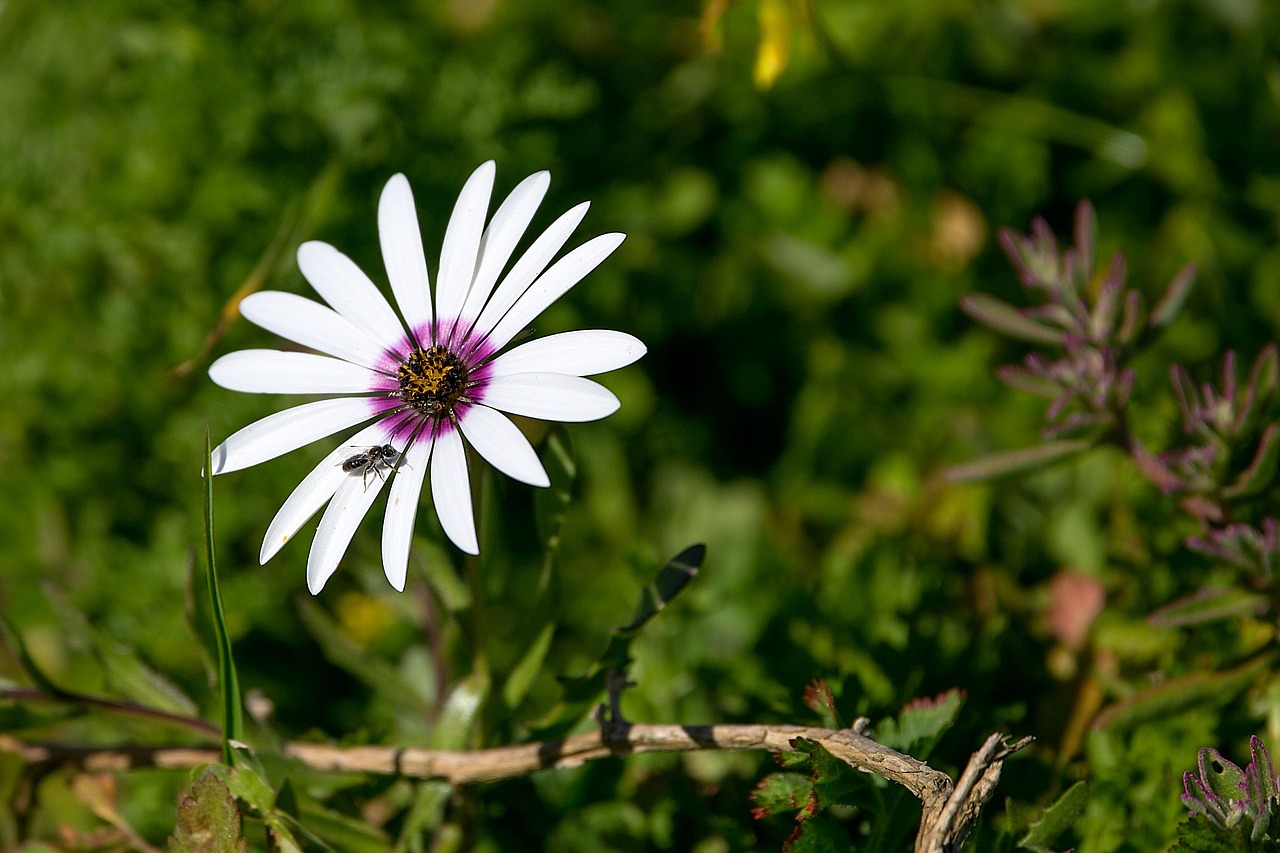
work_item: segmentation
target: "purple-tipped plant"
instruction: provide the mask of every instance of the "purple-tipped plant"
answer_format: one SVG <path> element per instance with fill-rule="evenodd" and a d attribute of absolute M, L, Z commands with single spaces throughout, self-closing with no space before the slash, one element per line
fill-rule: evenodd
<path fill-rule="evenodd" d="M 1244 826 L 1252 841 L 1272 840 L 1270 830 L 1273 819 L 1280 807 L 1280 778 L 1275 774 L 1269 752 L 1259 737 L 1253 736 L 1250 740 L 1251 761 L 1243 770 L 1212 748 L 1202 748 L 1198 754 L 1199 773 L 1188 771 L 1184 774 L 1184 792 L 1182 800 L 1189 810 L 1189 817 L 1203 816 L 1218 828 L 1225 831 Z"/>
<path fill-rule="evenodd" d="M 1204 534 L 1189 536 L 1184 543 L 1190 549 L 1268 580 L 1280 557 L 1276 518 L 1250 516 L 1248 504 L 1272 487 L 1280 460 L 1280 423 L 1267 421 L 1280 383 L 1280 353 L 1275 345 L 1269 345 L 1256 357 L 1245 385 L 1239 385 L 1234 351 L 1223 357 L 1221 388 L 1206 383 L 1198 388 L 1187 370 L 1179 364 L 1172 367 L 1172 380 L 1183 418 L 1184 432 L 1199 443 L 1154 456 L 1144 453 L 1138 461 L 1141 471 L 1166 493 L 1183 493 L 1182 508 L 1204 526 Z"/>
<path fill-rule="evenodd" d="M 1270 344 L 1258 355 L 1244 384 L 1238 379 L 1234 352 L 1223 358 L 1221 386 L 1197 385 L 1187 368 L 1174 364 L 1171 377 L 1190 444 L 1158 454 L 1148 451 L 1129 429 L 1127 408 L 1134 388 L 1134 370 L 1127 364 L 1138 349 L 1177 315 L 1191 287 L 1195 269 L 1189 264 L 1176 275 L 1152 312 L 1146 313 L 1140 292 L 1125 287 L 1126 262 L 1118 251 L 1105 266 L 1095 264 L 1095 217 L 1091 205 L 1083 201 L 1076 210 L 1074 244 L 1062 250 L 1044 219 L 1036 218 L 1027 236 L 1004 228 L 999 239 L 1023 284 L 1042 304 L 1020 309 L 985 294 L 967 295 L 960 307 L 982 323 L 1006 335 L 1047 347 L 1050 351 L 1029 354 L 1021 364 L 1001 367 L 997 375 L 1009 386 L 1049 397 L 1042 445 L 991 455 L 948 470 L 952 480 L 981 479 L 1050 464 L 1106 443 L 1124 450 L 1145 477 L 1166 494 L 1181 496 L 1180 506 L 1200 524 L 1203 531 L 1184 540 L 1187 548 L 1240 569 L 1257 580 L 1269 580 L 1280 559 L 1276 518 L 1259 513 L 1280 465 L 1280 423 L 1270 418 L 1280 389 L 1280 350 Z"/>
<path fill-rule="evenodd" d="M 970 294 L 960 301 L 963 311 L 1002 334 L 1055 348 L 1051 354 L 1032 354 L 1020 365 L 1010 365 L 999 370 L 1000 379 L 1013 387 L 1050 397 L 1045 439 L 1088 434 L 1105 435 L 1119 423 L 1133 390 L 1134 373 L 1125 363 L 1137 347 L 1153 333 L 1167 325 L 1179 311 L 1193 281 L 1194 269 L 1190 264 L 1179 272 L 1154 310 L 1147 314 L 1140 291 L 1125 288 L 1128 264 L 1118 251 L 1106 267 L 1095 267 L 1096 218 L 1091 204 L 1082 201 L 1076 211 L 1074 245 L 1061 251 L 1046 221 L 1034 219 L 1029 236 L 1005 228 L 999 239 L 1024 286 L 1044 302 L 1021 310 L 986 294 Z"/>

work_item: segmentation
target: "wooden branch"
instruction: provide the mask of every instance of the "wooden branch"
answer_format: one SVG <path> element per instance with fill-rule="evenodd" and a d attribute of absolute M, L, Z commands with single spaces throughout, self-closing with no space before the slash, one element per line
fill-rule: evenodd
<path fill-rule="evenodd" d="M 880 744 L 865 735 L 867 720 L 861 719 L 850 729 L 837 730 L 791 725 L 652 725 L 605 721 L 597 731 L 553 741 L 517 746 L 465 751 L 369 746 L 345 747 L 295 742 L 284 745 L 284 755 L 317 770 L 444 779 L 455 784 L 488 782 L 522 776 L 544 769 L 575 767 L 600 758 L 650 752 L 684 752 L 704 749 L 794 751 L 796 739 L 812 740 L 851 765 L 900 784 L 923 802 L 922 821 L 915 848 L 918 853 L 941 853 L 958 850 L 998 782 L 1003 760 L 1028 743 L 1029 739 L 1007 747 L 1001 735 L 992 735 L 971 759 L 958 784 L 925 763 Z M 0 750 L 22 755 L 29 774 L 43 774 L 63 765 L 90 772 L 117 772 L 140 767 L 183 768 L 221 760 L 218 749 L 136 746 L 103 748 L 27 743 L 0 735 Z"/>

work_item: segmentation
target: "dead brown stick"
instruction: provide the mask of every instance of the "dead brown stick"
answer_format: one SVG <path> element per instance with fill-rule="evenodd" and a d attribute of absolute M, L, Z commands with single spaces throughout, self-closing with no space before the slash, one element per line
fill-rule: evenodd
<path fill-rule="evenodd" d="M 374 746 L 344 747 L 306 743 L 287 743 L 284 754 L 314 769 L 338 772 L 359 772 L 415 778 L 441 778 L 455 784 L 487 782 L 522 776 L 544 769 L 575 767 L 596 759 L 648 752 L 681 752 L 707 749 L 795 751 L 797 739 L 812 740 L 851 765 L 902 785 L 922 801 L 922 824 L 915 843 L 916 853 L 942 853 L 959 849 L 998 782 L 1003 760 L 1027 744 L 1025 740 L 1007 747 L 1002 736 L 993 734 L 972 758 L 958 783 L 925 763 L 880 744 L 865 735 L 867 721 L 861 718 L 852 728 L 840 730 L 790 725 L 655 725 L 606 722 L 595 731 L 558 740 L 518 746 L 462 751 Z M 105 748 L 28 743 L 0 735 L 0 750 L 22 755 L 29 773 L 44 773 L 63 765 L 90 772 L 118 772 L 137 767 L 184 768 L 221 760 L 217 749 L 136 746 Z"/>

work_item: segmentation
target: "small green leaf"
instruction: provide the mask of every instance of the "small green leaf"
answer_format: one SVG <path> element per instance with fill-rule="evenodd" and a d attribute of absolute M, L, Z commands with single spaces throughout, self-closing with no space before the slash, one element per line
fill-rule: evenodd
<path fill-rule="evenodd" d="M 1249 466 L 1242 472 L 1234 483 L 1223 489 L 1223 496 L 1230 499 L 1252 496 L 1263 490 L 1273 482 L 1280 457 L 1280 424 L 1272 423 L 1267 427 L 1259 441 L 1259 445 Z"/>
<path fill-rule="evenodd" d="M 1250 853 L 1255 849 L 1249 842 L 1244 822 L 1234 830 L 1227 830 L 1219 828 L 1210 821 L 1202 817 L 1191 817 L 1178 826 L 1178 840 L 1168 853 Z"/>
<path fill-rule="evenodd" d="M 168 843 L 170 853 L 248 853 L 248 843 L 242 834 L 241 818 L 230 789 L 224 780 L 207 769 L 194 783 L 179 803 L 177 825 Z"/>
<path fill-rule="evenodd" d="M 1153 309 L 1148 322 L 1148 328 L 1154 331 L 1159 330 L 1169 325 L 1180 312 L 1195 280 L 1196 269 L 1194 264 L 1188 263 L 1177 273 L 1159 302 Z"/>
<path fill-rule="evenodd" d="M 835 701 L 828 682 L 824 679 L 817 679 L 805 688 L 804 699 L 805 705 L 819 717 L 825 727 L 831 729 L 843 729 L 844 725 L 835 707 Z"/>
<path fill-rule="evenodd" d="M 662 568 L 654 582 L 642 590 L 641 597 L 631 621 L 627 625 L 615 628 L 615 633 L 633 633 L 637 631 L 672 600 L 697 574 L 705 558 L 706 546 L 701 543 L 689 547 L 673 558 Z"/>
<path fill-rule="evenodd" d="M 230 636 L 226 626 L 225 615 L 218 585 L 214 540 L 212 473 L 213 469 L 209 430 L 206 426 L 204 446 L 204 465 L 203 514 L 206 550 L 207 579 L 211 613 L 214 621 L 214 632 L 217 640 L 218 682 L 223 714 L 223 761 L 229 764 L 231 760 L 229 741 L 241 739 L 243 726 L 241 693 L 233 657 Z"/>
<path fill-rule="evenodd" d="M 852 849 L 852 841 L 848 833 L 834 820 L 824 815 L 817 815 L 815 818 L 798 823 L 794 832 L 783 845 L 783 853 L 849 853 Z"/>
<path fill-rule="evenodd" d="M 277 796 L 257 756 L 245 744 L 234 742 L 228 745 L 233 767 L 211 769 L 224 775 L 227 786 L 235 797 L 248 805 L 264 822 L 274 843 L 274 849 L 284 853 L 300 853 L 303 849 L 291 824 L 291 819 L 288 814 L 276 807 Z"/>
<path fill-rule="evenodd" d="M 1201 779 L 1212 794 L 1229 802 L 1247 799 L 1246 780 L 1245 773 L 1240 767 L 1224 757 L 1218 750 L 1211 748 L 1202 748 L 1198 754 L 1198 764 Z"/>
<path fill-rule="evenodd" d="M 280 801 L 288 788 L 295 802 L 289 812 L 296 820 L 300 828 L 305 827 L 306 833 L 340 853 L 384 853 L 389 847 L 389 838 L 385 833 L 365 821 L 342 814 L 326 807 L 318 801 L 286 782 L 282 787 L 277 803 L 277 807 L 283 807 Z"/>
<path fill-rule="evenodd" d="M 1230 701 L 1263 673 L 1269 670 L 1274 660 L 1274 653 L 1265 653 L 1232 669 L 1218 672 L 1196 673 L 1172 679 L 1137 692 L 1103 710 L 1094 721 L 1094 729 L 1126 730 L 1150 720 L 1164 719 L 1185 709 L 1199 705 L 1218 706 Z"/>
<path fill-rule="evenodd" d="M 42 588 L 63 629 L 87 648 L 99 662 L 109 684 L 122 697 L 150 708 L 177 715 L 194 716 L 198 713 L 197 705 L 177 687 L 142 661 L 134 650 L 106 636 L 89 624 L 83 615 L 76 611 L 51 584 L 45 583 Z"/>
<path fill-rule="evenodd" d="M 540 670 L 551 645 L 555 627 L 554 623 L 549 622 L 544 625 L 519 661 L 507 677 L 502 690 L 503 700 L 509 708 L 515 708 L 524 697 Z"/>
<path fill-rule="evenodd" d="M 876 726 L 876 740 L 885 745 L 924 760 L 939 738 L 954 722 L 964 701 L 965 695 L 962 690 L 951 689 L 933 699 L 917 699 L 907 704 L 897 718 L 886 718 Z"/>
<path fill-rule="evenodd" d="M 778 772 L 766 776 L 757 786 L 750 796 L 755 805 L 751 812 L 757 820 L 776 814 L 798 811 L 808 806 L 814 794 L 814 786 L 812 780 L 807 776 L 791 772 Z"/>
<path fill-rule="evenodd" d="M 1268 408 L 1280 382 L 1280 349 L 1273 343 L 1267 345 L 1256 358 L 1250 372 L 1249 388 L 1253 393 L 1254 405 L 1263 409 Z"/>
<path fill-rule="evenodd" d="M 543 446 L 542 461 L 551 484 L 549 488 L 536 490 L 534 497 L 535 520 L 546 552 L 555 552 L 558 548 L 562 525 L 572 498 L 572 490 L 577 477 L 577 467 L 568 433 L 563 427 L 556 426 L 549 431 Z"/>
<path fill-rule="evenodd" d="M 424 837 L 433 833 L 442 823 L 446 806 L 454 790 L 452 785 L 442 780 L 433 779 L 417 783 L 415 799 L 406 816 L 395 849 L 395 853 L 406 853 Z"/>
<path fill-rule="evenodd" d="M 426 716 L 434 712 L 434 706 L 390 664 L 358 647 L 343 634 L 334 620 L 309 596 L 297 599 L 297 608 L 301 621 L 320 647 L 327 660 L 383 694 L 394 697 L 420 715 Z"/>
<path fill-rule="evenodd" d="M 440 749 L 462 749 L 467 747 L 478 714 L 489 692 L 490 684 L 489 677 L 482 672 L 478 671 L 470 674 L 455 685 L 438 720 L 431 739 L 431 746 Z"/>
<path fill-rule="evenodd" d="M 803 738 L 798 738 L 792 743 L 796 750 L 809 757 L 810 779 L 813 784 L 814 795 L 806 808 L 801 811 L 801 819 L 811 817 L 821 810 L 837 804 L 852 804 L 850 794 L 865 790 L 868 784 L 867 776 L 846 762 L 834 756 L 819 743 Z"/>
<path fill-rule="evenodd" d="M 415 538 L 415 549 L 424 555 L 422 563 L 428 584 L 446 610 L 453 615 L 471 608 L 472 603 L 471 592 L 464 580 L 459 577 L 446 551 L 436 543 L 422 538 Z"/>
<path fill-rule="evenodd" d="M 1269 801 L 1277 796 L 1276 783 L 1273 765 L 1268 749 L 1262 739 L 1255 735 L 1250 737 L 1250 751 L 1251 763 L 1256 770 L 1251 777 L 1251 787 L 1258 788 L 1250 791 L 1250 796 L 1258 802 Z"/>
<path fill-rule="evenodd" d="M 1202 624 L 1223 619 L 1257 615 L 1265 611 L 1269 601 L 1264 595 L 1237 588 L 1205 588 L 1191 595 L 1175 601 L 1153 612 L 1148 618 L 1148 622 L 1155 627 L 1180 627 L 1197 624 Z"/>
<path fill-rule="evenodd" d="M 583 675 L 560 678 L 563 688 L 561 703 L 533 728 L 533 735 L 540 739 L 561 737 L 574 726 L 606 690 L 608 670 L 624 670 L 630 664 L 630 647 L 638 631 L 696 576 L 705 557 L 706 545 L 698 544 L 689 547 L 673 558 L 661 569 L 654 582 L 643 590 L 632 620 L 627 625 L 614 628 L 604 651 L 593 666 Z"/>
<path fill-rule="evenodd" d="M 970 293 L 961 298 L 959 305 L 964 312 L 977 321 L 1009 337 L 1030 342 L 1044 344 L 1061 344 L 1063 333 L 1026 317 L 1015 308 L 1004 301 L 983 293 Z"/>
<path fill-rule="evenodd" d="M 15 653 L 23 670 L 41 692 L 52 698 L 73 702 L 79 699 L 79 695 L 63 689 L 52 681 L 34 661 L 22 636 L 12 625 L 4 613 L 0 610 L 0 630 L 6 642 Z"/>
<path fill-rule="evenodd" d="M 1060 462 L 1092 448 L 1096 442 L 1092 439 L 1071 439 L 1048 442 L 1030 447 L 991 454 L 966 463 L 945 469 L 943 475 L 949 482 L 961 482 L 987 479 L 1035 470 Z"/>
<path fill-rule="evenodd" d="M 1069 829 L 1084 812 L 1087 805 L 1089 792 L 1087 784 L 1081 781 L 1072 786 L 1048 807 L 1020 841 L 1019 848 L 1038 850 L 1049 849 L 1064 832 Z"/>

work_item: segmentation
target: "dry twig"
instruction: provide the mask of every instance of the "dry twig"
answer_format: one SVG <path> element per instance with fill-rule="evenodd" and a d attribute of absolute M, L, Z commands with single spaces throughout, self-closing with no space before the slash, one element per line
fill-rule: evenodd
<path fill-rule="evenodd" d="M 904 786 L 922 802 L 922 821 L 914 848 L 917 853 L 942 853 L 959 850 L 998 782 L 1003 761 L 1029 743 L 1029 738 L 1009 745 L 1000 734 L 993 734 L 972 757 L 957 783 L 925 763 L 880 744 L 865 735 L 867 721 L 861 718 L 849 729 L 838 730 L 790 725 L 720 725 L 698 726 L 630 724 L 606 720 L 597 731 L 558 740 L 518 746 L 462 751 L 372 746 L 346 747 L 296 742 L 285 745 L 284 754 L 310 767 L 321 770 L 444 779 L 455 784 L 485 782 L 521 776 L 543 769 L 575 767 L 600 758 L 648 752 L 680 752 L 706 749 L 794 751 L 796 739 L 812 740 L 851 765 Z M 218 749 L 135 746 L 104 748 L 28 743 L 0 735 L 0 750 L 22 755 L 28 776 L 38 776 L 64 766 L 95 773 L 117 772 L 140 767 L 184 768 L 221 760 Z"/>

